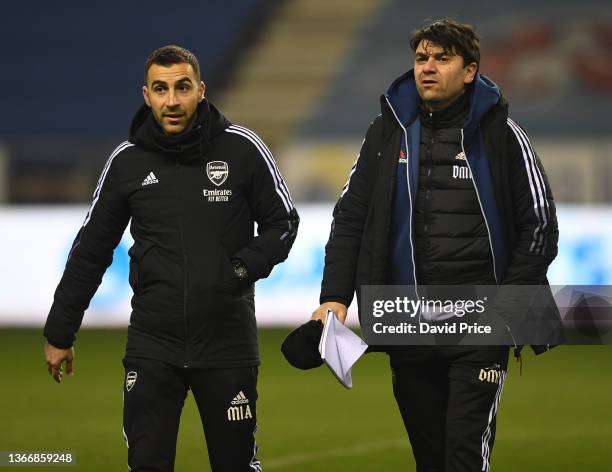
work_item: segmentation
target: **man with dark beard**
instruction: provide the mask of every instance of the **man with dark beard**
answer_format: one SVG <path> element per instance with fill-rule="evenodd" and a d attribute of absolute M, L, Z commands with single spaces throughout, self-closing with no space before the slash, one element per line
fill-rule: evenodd
<path fill-rule="evenodd" d="M 62 378 L 62 367 L 71 375 L 74 351 L 72 346 L 84 315 L 130 219 L 130 230 L 135 242 L 130 251 L 130 283 L 134 292 L 125 358 L 124 415 L 124 436 L 128 449 L 128 464 L 131 471 L 173 471 L 179 420 L 187 392 L 191 389 L 200 410 L 212 471 L 261 471 L 255 440 L 257 383 L 259 359 L 254 306 L 254 282 L 269 275 L 274 265 L 286 259 L 296 236 L 299 218 L 271 152 L 254 132 L 229 122 L 207 99 L 196 56 L 179 46 L 165 46 L 153 52 L 145 63 L 144 104 L 133 119 L 129 138 L 114 150 L 102 171 L 89 212 L 75 240 L 44 329 L 46 360 L 49 372 L 58 383 Z M 254 236 L 255 221 L 259 235 Z"/>

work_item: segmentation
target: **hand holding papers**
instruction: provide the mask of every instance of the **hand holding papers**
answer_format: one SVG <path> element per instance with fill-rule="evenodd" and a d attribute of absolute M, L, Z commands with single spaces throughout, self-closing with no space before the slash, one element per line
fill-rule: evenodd
<path fill-rule="evenodd" d="M 319 345 L 319 350 L 321 357 L 341 383 L 347 388 L 352 388 L 351 368 L 368 347 L 366 343 L 357 335 L 339 321 L 331 310 L 328 310 L 325 324 Z"/>

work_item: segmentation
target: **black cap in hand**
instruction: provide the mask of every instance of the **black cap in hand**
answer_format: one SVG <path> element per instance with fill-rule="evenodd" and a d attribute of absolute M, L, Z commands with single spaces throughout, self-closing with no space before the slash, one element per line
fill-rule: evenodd
<path fill-rule="evenodd" d="M 293 330 L 285 339 L 282 344 L 281 350 L 288 362 L 295 367 L 304 370 L 315 368 L 321 366 L 323 362 L 318 349 L 319 344 L 323 330 L 323 323 L 319 320 L 311 320 L 306 323 Z"/>

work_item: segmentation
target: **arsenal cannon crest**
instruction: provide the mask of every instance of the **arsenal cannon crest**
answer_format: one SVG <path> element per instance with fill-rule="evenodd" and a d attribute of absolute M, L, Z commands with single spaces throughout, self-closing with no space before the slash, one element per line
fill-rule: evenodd
<path fill-rule="evenodd" d="M 206 164 L 206 171 L 207 175 L 210 180 L 214 185 L 219 186 L 223 184 L 226 180 L 228 176 L 229 172 L 229 167 L 227 163 L 223 161 L 211 161 Z"/>

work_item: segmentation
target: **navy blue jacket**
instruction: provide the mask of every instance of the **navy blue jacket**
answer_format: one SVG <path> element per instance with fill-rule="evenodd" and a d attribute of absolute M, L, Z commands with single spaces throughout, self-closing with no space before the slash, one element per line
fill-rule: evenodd
<path fill-rule="evenodd" d="M 508 117 L 508 106 L 496 84 L 482 74 L 477 74 L 471 95 L 470 112 L 462 132 L 464 149 L 488 232 L 496 282 L 500 285 L 547 285 L 546 272 L 557 253 L 558 230 L 553 197 L 542 165 L 525 131 Z M 330 237 L 326 246 L 325 265 L 320 302 L 334 301 L 349 305 L 355 293 L 359 296 L 361 285 L 386 285 L 390 279 L 390 251 L 392 208 L 400 149 L 406 149 L 408 162 L 409 216 L 411 221 L 418 183 L 420 126 L 418 108 L 420 103 L 412 69 L 394 81 L 386 94 L 381 97 L 381 114 L 370 125 L 359 155 L 335 208 Z M 410 227 L 405 239 L 406 266 L 414 269 L 405 277 L 408 284 L 419 284 L 414 261 L 414 230 Z"/>

